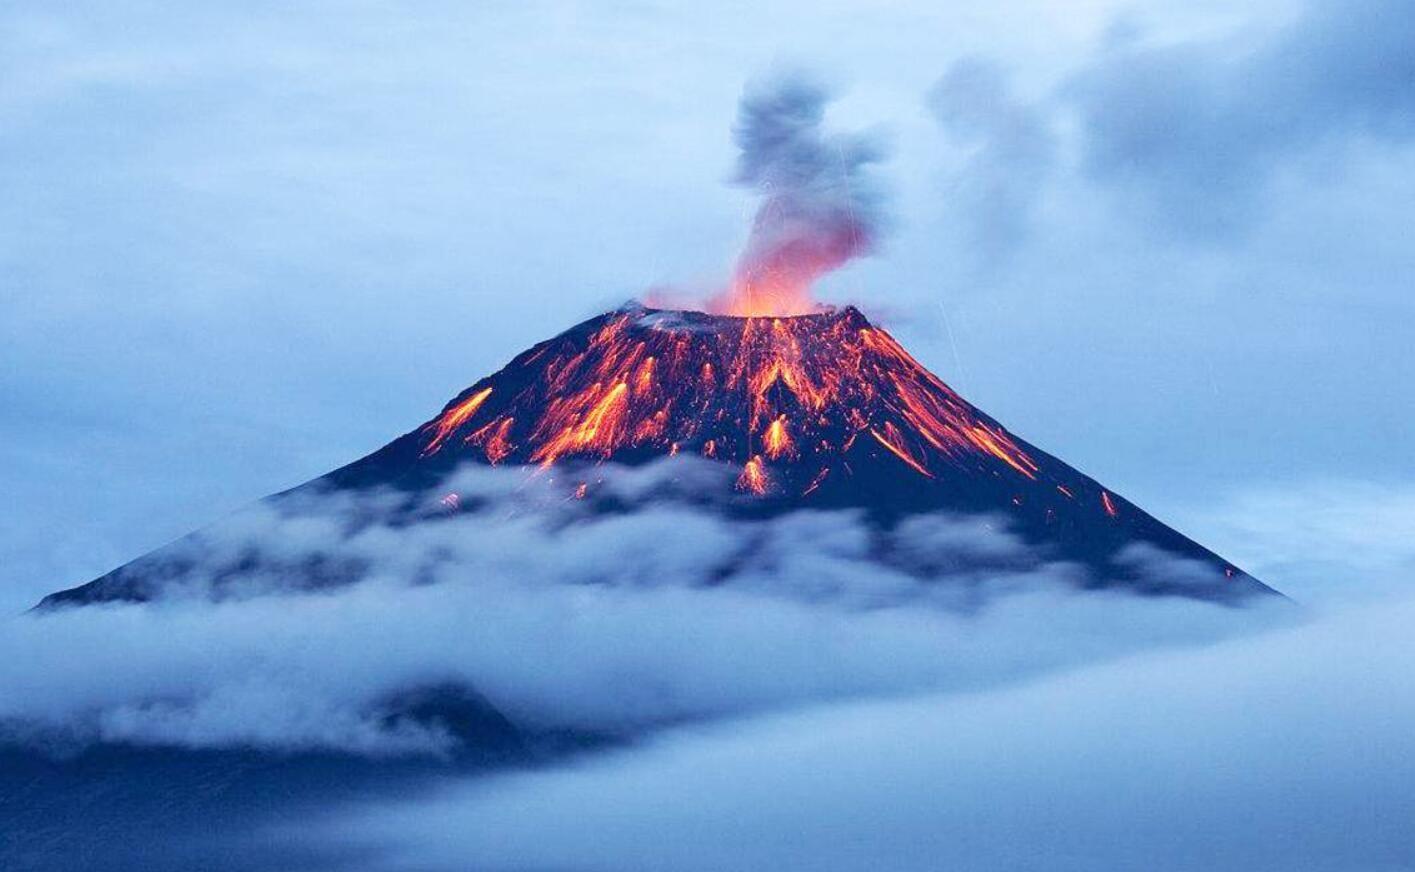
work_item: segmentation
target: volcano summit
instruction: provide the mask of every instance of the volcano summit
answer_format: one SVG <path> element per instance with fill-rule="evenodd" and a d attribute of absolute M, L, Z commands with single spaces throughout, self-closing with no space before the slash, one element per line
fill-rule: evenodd
<path fill-rule="evenodd" d="M 732 486 L 699 495 L 719 512 L 747 521 L 801 511 L 852 510 L 880 531 L 922 514 L 979 515 L 994 520 L 1046 556 L 1087 568 L 1087 585 L 1228 601 L 1272 590 L 1078 471 L 1020 439 L 958 395 L 853 307 L 790 317 L 738 317 L 634 306 L 603 314 L 533 347 L 453 399 L 436 417 L 366 457 L 267 501 L 298 514 L 306 495 L 385 493 L 401 495 L 394 522 L 401 527 L 432 523 L 463 510 L 462 495 L 445 484 L 463 464 L 526 468 L 529 473 L 573 482 L 571 494 L 599 512 L 617 511 L 613 500 L 594 500 L 606 464 L 633 466 L 691 454 L 731 470 Z M 215 579 L 214 594 L 268 564 L 257 545 L 218 566 L 205 565 L 199 545 L 211 530 L 195 533 L 82 586 L 48 596 L 41 606 L 160 598 L 198 574 Z M 309 587 L 358 580 L 358 568 L 325 555 L 293 570 Z"/>

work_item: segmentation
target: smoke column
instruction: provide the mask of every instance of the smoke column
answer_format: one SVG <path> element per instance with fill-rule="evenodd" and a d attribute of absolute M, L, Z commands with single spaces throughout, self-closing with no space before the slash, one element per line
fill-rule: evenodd
<path fill-rule="evenodd" d="M 868 168 L 885 156 L 875 139 L 859 134 L 829 134 L 822 129 L 825 109 L 832 96 L 822 84 L 799 72 L 749 85 L 742 98 L 732 136 L 740 151 L 732 183 L 760 192 L 763 199 L 755 215 L 750 238 L 736 266 L 731 287 L 709 305 L 712 311 L 736 315 L 792 315 L 817 310 L 809 290 L 817 278 L 872 250 L 878 238 L 882 195 Z"/>

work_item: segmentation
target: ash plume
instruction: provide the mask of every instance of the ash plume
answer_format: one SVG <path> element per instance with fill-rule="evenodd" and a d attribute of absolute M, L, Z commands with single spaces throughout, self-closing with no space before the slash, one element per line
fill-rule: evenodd
<path fill-rule="evenodd" d="M 810 297 L 810 287 L 817 278 L 873 250 L 880 233 L 883 194 L 869 167 L 885 158 L 885 149 L 875 136 L 826 132 L 823 127 L 824 114 L 832 95 L 827 86 L 799 71 L 749 85 L 741 100 L 732 136 L 740 151 L 732 183 L 762 194 L 747 244 L 736 266 L 732 286 L 712 307 L 727 314 L 797 314 L 817 309 Z"/>

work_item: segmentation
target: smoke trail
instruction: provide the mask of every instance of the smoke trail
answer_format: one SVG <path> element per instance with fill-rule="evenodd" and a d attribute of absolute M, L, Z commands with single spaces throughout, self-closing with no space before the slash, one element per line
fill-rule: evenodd
<path fill-rule="evenodd" d="M 879 234 L 883 195 L 868 169 L 886 156 L 877 139 L 859 134 L 828 134 L 822 128 L 825 109 L 832 95 L 821 83 L 801 73 L 791 73 L 749 86 L 741 100 L 733 134 L 740 152 L 732 183 L 758 191 L 764 197 L 755 215 L 750 239 L 738 262 L 730 290 L 711 304 L 714 311 L 746 315 L 795 314 L 815 310 L 809 288 L 818 277 L 872 251 Z"/>

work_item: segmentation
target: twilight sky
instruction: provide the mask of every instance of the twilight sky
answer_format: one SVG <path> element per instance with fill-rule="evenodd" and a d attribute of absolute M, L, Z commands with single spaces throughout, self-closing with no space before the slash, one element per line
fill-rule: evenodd
<path fill-rule="evenodd" d="M 887 189 L 881 249 L 826 281 L 821 297 L 860 305 L 963 394 L 1018 432 L 1234 558 L 1282 566 L 1261 535 L 1265 510 L 1316 531 L 1405 535 L 1412 529 L 1415 242 L 1407 229 L 1415 190 L 1415 10 L 1399 0 L 1188 2 L 1010 0 L 998 3 L 306 3 L 18 2 L 0 8 L 0 553 L 0 608 L 21 609 L 46 592 L 80 582 L 252 500 L 354 459 L 431 416 L 449 397 L 534 342 L 657 285 L 709 291 L 724 282 L 749 229 L 753 193 L 727 184 L 735 157 L 729 129 L 745 84 L 784 65 L 815 70 L 840 93 L 827 119 L 835 129 L 871 131 L 889 150 L 874 171 Z"/>

